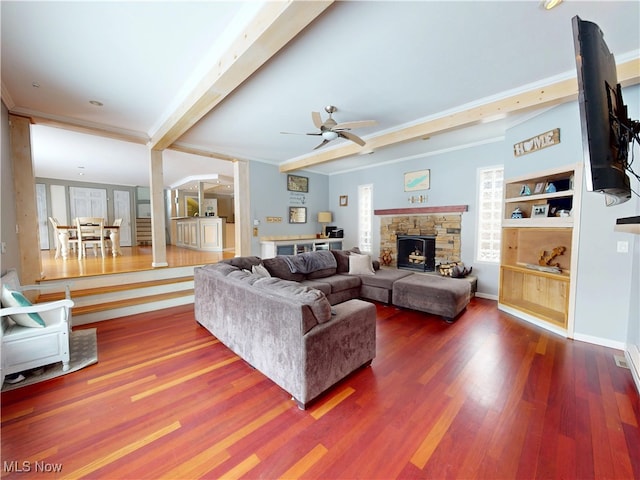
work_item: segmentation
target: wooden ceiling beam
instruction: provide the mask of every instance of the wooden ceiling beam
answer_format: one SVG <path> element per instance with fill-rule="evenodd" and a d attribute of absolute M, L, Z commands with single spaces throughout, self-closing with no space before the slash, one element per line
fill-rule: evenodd
<path fill-rule="evenodd" d="M 309 2 L 291 0 L 287 2 L 266 2 L 249 24 L 228 49 L 180 105 L 151 137 L 149 147 L 154 150 L 162 150 L 173 144 L 187 131 L 220 103 L 283 47 L 296 36 L 331 5 L 334 0 L 324 0 Z"/>
<path fill-rule="evenodd" d="M 556 105 L 577 99 L 578 92 L 577 79 L 574 78 L 557 82 L 509 97 L 491 102 L 469 109 L 418 123 L 414 125 L 374 136 L 366 139 L 366 145 L 362 147 L 350 142 L 338 148 L 318 152 L 303 158 L 282 164 L 279 172 L 290 172 L 315 166 L 349 156 L 357 154 L 363 150 L 373 150 L 404 142 L 411 141 L 471 126 L 483 122 L 489 121 L 493 118 L 540 108 Z M 640 83 L 640 58 L 618 65 L 618 81 L 624 86 L 634 85 Z"/>

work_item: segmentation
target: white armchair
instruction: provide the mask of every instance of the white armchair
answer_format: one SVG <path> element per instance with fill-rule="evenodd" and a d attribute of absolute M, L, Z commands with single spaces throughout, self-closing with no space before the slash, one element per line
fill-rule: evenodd
<path fill-rule="evenodd" d="M 71 309 L 74 304 L 70 297 L 68 286 L 65 286 L 66 299 L 41 303 L 29 306 L 5 306 L 12 301 L 17 298 L 21 299 L 20 293 L 29 290 L 43 290 L 47 287 L 39 285 L 29 286 L 21 286 L 16 270 L 9 270 L 0 279 L 3 301 L 0 310 L 1 332 L 1 366 L 0 379 L 4 382 L 5 376 L 57 362 L 62 362 L 64 371 L 69 370 L 70 350 L 69 345 L 71 326 Z M 36 317 L 38 325 L 34 327 L 24 326 L 25 318 L 16 316 L 27 314 L 38 314 L 38 316 L 26 318 L 27 322 Z M 6 301 L 7 295 L 11 298 L 10 302 Z M 19 300 L 15 303 L 25 303 Z"/>

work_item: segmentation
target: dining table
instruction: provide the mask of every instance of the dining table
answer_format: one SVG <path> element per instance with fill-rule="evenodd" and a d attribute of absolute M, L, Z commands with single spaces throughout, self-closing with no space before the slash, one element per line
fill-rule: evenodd
<path fill-rule="evenodd" d="M 69 243 L 72 233 L 76 232 L 77 228 L 75 225 L 71 226 L 65 225 L 57 225 L 58 237 L 58 243 L 59 251 L 56 251 L 55 259 L 60 256 L 64 259 L 67 259 L 69 255 Z M 121 227 L 117 225 L 104 225 L 104 230 L 109 232 L 109 238 L 111 242 L 111 246 L 112 256 L 115 257 L 122 254 L 120 247 L 119 228 Z"/>

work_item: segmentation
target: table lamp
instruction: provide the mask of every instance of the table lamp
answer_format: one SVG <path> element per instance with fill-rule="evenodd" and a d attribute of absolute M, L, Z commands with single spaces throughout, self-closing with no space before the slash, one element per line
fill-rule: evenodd
<path fill-rule="evenodd" d="M 330 212 L 318 212 L 318 222 L 322 225 L 322 229 L 321 233 L 323 238 L 326 238 L 326 224 L 331 223 L 332 221 L 332 213 Z"/>

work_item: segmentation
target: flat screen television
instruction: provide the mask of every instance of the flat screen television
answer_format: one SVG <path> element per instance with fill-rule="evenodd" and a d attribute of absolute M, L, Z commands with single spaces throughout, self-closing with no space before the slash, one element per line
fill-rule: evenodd
<path fill-rule="evenodd" d="M 628 119 L 627 108 L 623 101 L 621 87 L 618 83 L 615 59 L 604 40 L 604 36 L 598 25 L 575 16 L 572 20 L 573 34 L 576 59 L 580 110 L 587 190 L 605 193 L 607 206 L 623 203 L 631 198 L 630 182 L 627 173 L 633 174 L 629 158 L 630 145 L 640 131 L 640 123 Z"/>

